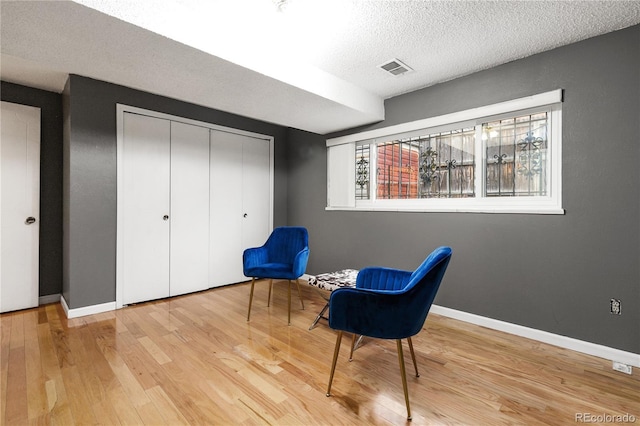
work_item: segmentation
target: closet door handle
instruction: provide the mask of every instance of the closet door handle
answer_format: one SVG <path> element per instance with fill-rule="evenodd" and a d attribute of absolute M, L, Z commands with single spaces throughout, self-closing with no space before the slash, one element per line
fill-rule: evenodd
<path fill-rule="evenodd" d="M 36 220 L 35 218 L 30 216 L 31 217 L 27 217 L 25 221 L 25 224 L 30 225 L 36 222 Z"/>
<path fill-rule="evenodd" d="M 244 213 L 243 217 L 246 218 L 248 217 L 248 214 L 246 213 Z"/>
<path fill-rule="evenodd" d="M 164 215 L 163 218 L 164 221 L 166 221 L 170 218 L 169 217 L 168 215 Z"/>

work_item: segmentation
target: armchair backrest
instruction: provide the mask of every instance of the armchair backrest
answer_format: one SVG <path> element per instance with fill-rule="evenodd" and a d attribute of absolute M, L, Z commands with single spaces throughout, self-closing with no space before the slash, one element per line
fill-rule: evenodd
<path fill-rule="evenodd" d="M 273 263 L 293 263 L 295 257 L 299 252 L 308 247 L 308 232 L 306 228 L 302 227 L 279 227 L 274 229 L 264 246 L 267 248 L 269 261 Z"/>
<path fill-rule="evenodd" d="M 387 268 L 364 268 L 359 273 L 355 288 L 341 288 L 334 290 L 331 294 L 329 306 L 329 324 L 331 328 L 371 337 L 389 339 L 403 339 L 419 333 L 423 326 L 450 260 L 452 251 L 450 247 L 439 247 L 430 254 L 415 271 L 411 272 Z"/>
<path fill-rule="evenodd" d="M 420 331 L 426 319 L 427 315 L 434 300 L 451 257 L 452 251 L 450 247 L 442 246 L 433 251 L 412 274 L 405 288 L 400 291 L 404 300 L 407 304 L 406 308 L 407 312 L 411 312 L 412 317 L 413 329 L 407 332 L 408 335 L 414 335 Z"/>

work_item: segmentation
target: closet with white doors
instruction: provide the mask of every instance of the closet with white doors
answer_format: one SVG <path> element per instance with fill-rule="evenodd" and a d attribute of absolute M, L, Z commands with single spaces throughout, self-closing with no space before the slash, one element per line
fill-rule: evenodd
<path fill-rule="evenodd" d="M 242 251 L 247 247 L 263 244 L 272 228 L 272 138 L 126 106 L 118 105 L 118 201 L 116 307 L 203 290 L 212 287 L 247 280 L 242 273 Z"/>

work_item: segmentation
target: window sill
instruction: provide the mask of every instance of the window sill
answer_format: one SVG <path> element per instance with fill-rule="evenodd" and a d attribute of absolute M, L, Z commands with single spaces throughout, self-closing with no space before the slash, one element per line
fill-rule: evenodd
<path fill-rule="evenodd" d="M 564 215 L 566 210 L 556 207 L 490 207 L 476 206 L 454 207 L 427 207 L 403 208 L 388 206 L 371 206 L 334 207 L 330 206 L 325 207 L 325 211 L 345 211 L 390 212 L 448 213 L 469 213 L 498 214 L 529 214 L 552 215 Z"/>

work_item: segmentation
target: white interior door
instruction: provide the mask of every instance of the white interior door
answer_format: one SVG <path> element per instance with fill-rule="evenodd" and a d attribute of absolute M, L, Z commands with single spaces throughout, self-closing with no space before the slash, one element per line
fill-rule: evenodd
<path fill-rule="evenodd" d="M 119 226 L 124 227 L 119 234 L 124 239 L 120 247 L 123 272 L 122 277 L 123 304 L 127 304 L 167 297 L 170 295 L 169 279 L 170 231 L 170 121 L 131 113 L 124 113 L 123 132 L 122 175 L 121 213 Z"/>
<path fill-rule="evenodd" d="M 39 205 L 40 133 L 40 109 L 26 106 L 1 102 L 0 168 L 0 312 L 5 312 L 38 306 L 39 286 Z"/>
<path fill-rule="evenodd" d="M 203 127 L 176 122 L 171 122 L 171 209 L 170 292 L 171 296 L 202 290 L 209 288 L 209 156 L 209 129 Z"/>
<path fill-rule="evenodd" d="M 242 272 L 242 242 L 241 238 L 243 221 L 242 202 L 242 171 L 243 143 L 245 136 L 211 129 L 210 178 L 210 218 L 211 222 L 210 243 L 210 283 L 212 287 L 246 280 Z"/>

